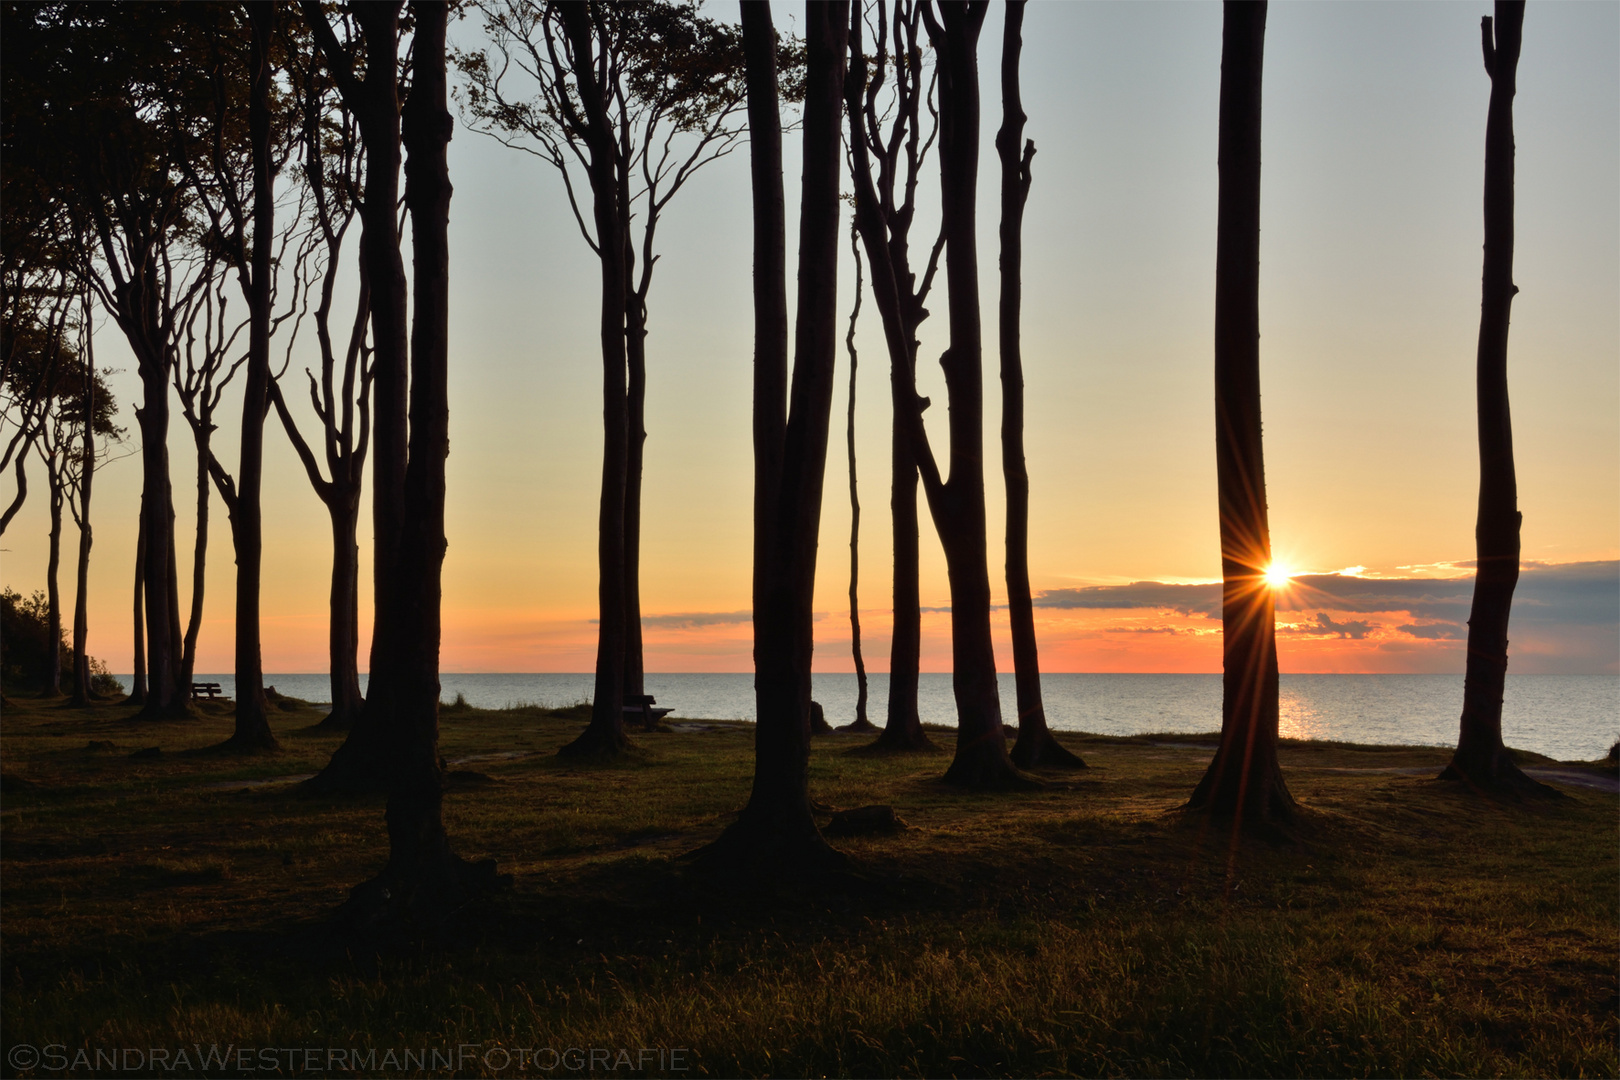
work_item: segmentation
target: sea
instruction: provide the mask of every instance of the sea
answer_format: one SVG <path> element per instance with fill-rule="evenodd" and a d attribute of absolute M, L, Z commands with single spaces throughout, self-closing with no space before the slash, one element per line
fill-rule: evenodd
<path fill-rule="evenodd" d="M 1452 746 L 1456 742 L 1463 683 L 1461 674 L 1283 674 L 1280 681 L 1281 733 L 1284 737 L 1380 744 Z M 1048 722 L 1054 729 L 1112 735 L 1201 733 L 1219 731 L 1222 681 L 1218 674 L 1057 674 L 1041 677 Z M 1620 675 L 1516 675 L 1508 674 L 1502 722 L 1507 745 L 1567 761 L 1600 759 L 1620 737 Z M 475 707 L 496 708 L 519 704 L 563 706 L 590 700 L 594 684 L 591 673 L 445 674 L 441 675 L 442 698 L 449 703 L 459 695 Z M 753 674 L 646 674 L 646 691 L 674 711 L 669 719 L 755 719 Z M 854 674 L 815 674 L 812 690 L 833 725 L 854 720 L 858 689 Z M 950 674 L 922 674 L 919 687 L 919 711 L 924 722 L 955 723 Z M 264 680 L 282 694 L 320 703 L 330 700 L 328 676 L 321 674 L 267 674 Z M 880 727 L 884 722 L 888 675 L 868 675 L 868 717 Z M 1000 675 L 1003 715 L 1010 724 L 1018 715 L 1012 674 Z M 197 675 L 195 680 L 221 682 L 223 694 L 234 697 L 234 677 L 228 674 Z"/>

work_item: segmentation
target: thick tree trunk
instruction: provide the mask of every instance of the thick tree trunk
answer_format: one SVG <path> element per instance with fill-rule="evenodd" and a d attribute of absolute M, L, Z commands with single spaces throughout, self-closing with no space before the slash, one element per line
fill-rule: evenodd
<path fill-rule="evenodd" d="M 332 710 L 319 726 L 331 729 L 349 729 L 363 711 L 364 699 L 359 686 L 357 662 L 359 629 L 358 600 L 359 552 L 356 538 L 359 507 L 358 495 L 340 489 L 334 491 L 332 501 L 328 504 L 333 538 L 333 560 L 330 595 L 329 644 L 329 664 Z"/>
<path fill-rule="evenodd" d="M 1273 593 L 1265 578 L 1271 559 L 1262 441 L 1258 310 L 1261 167 L 1261 94 L 1266 5 L 1264 0 L 1227 0 L 1224 9 L 1221 89 L 1219 107 L 1219 170 L 1215 325 L 1216 458 L 1223 579 L 1223 710 L 1221 740 L 1215 756 L 1187 805 L 1239 825 L 1290 818 L 1296 805 L 1284 782 L 1277 759 L 1279 705 Z"/>
<path fill-rule="evenodd" d="M 645 397 L 646 385 L 645 358 L 646 316 L 644 298 L 634 294 L 627 287 L 625 342 L 628 365 L 626 462 L 624 516 L 625 657 L 624 666 L 624 701 L 638 699 L 645 694 L 639 575 L 641 528 L 641 509 L 645 432 Z M 630 276 L 627 255 L 626 280 Z"/>
<path fill-rule="evenodd" d="M 949 394 L 950 476 L 944 483 L 924 472 L 925 491 L 946 557 L 952 607 L 953 688 L 958 712 L 958 735 L 955 757 L 944 778 L 950 783 L 974 789 L 1005 789 L 1027 785 L 1010 761 L 1005 743 L 990 619 L 991 606 L 984 479 L 982 336 L 978 285 L 976 211 L 980 108 L 976 51 L 987 3 L 941 6 L 939 23 L 922 8 L 939 58 L 941 192 L 949 307 L 949 346 L 940 361 Z M 914 436 L 921 433 L 920 416 L 914 424 Z"/>
<path fill-rule="evenodd" d="M 270 324 L 272 299 L 271 260 L 274 244 L 274 197 L 271 156 L 270 99 L 272 76 L 269 53 L 276 7 L 267 4 L 247 6 L 252 35 L 249 122 L 254 178 L 253 235 L 248 362 L 246 368 L 237 497 L 231 513 L 237 565 L 235 627 L 235 727 L 225 746 L 243 753 L 280 748 L 269 725 L 267 701 L 264 694 L 260 632 L 260 608 L 262 565 L 262 518 L 263 430 L 269 404 Z"/>
<path fill-rule="evenodd" d="M 62 636 L 62 615 L 59 579 L 63 507 L 65 480 L 62 474 L 63 463 L 55 454 L 46 458 L 50 523 L 47 574 L 47 630 L 49 645 L 49 657 L 44 674 L 43 694 L 49 698 L 62 696 L 60 643 Z"/>
<path fill-rule="evenodd" d="M 1482 303 L 1477 355 L 1477 399 L 1480 476 L 1476 530 L 1476 575 L 1469 625 L 1463 708 L 1457 749 L 1441 779 L 1458 780 L 1478 789 L 1517 795 L 1557 795 L 1555 790 L 1524 775 L 1503 743 L 1501 721 L 1508 655 L 1508 623 L 1519 570 L 1522 516 L 1518 509 L 1507 373 L 1507 354 L 1512 298 L 1518 291 L 1512 280 L 1514 237 L 1514 140 L 1512 111 L 1525 5 L 1521 0 L 1497 0 L 1494 19 L 1482 19 L 1483 60 L 1491 82 L 1486 134 Z"/>
<path fill-rule="evenodd" d="M 149 350 L 157 355 L 141 356 L 139 366 L 145 400 L 139 414 L 142 444 L 144 561 L 142 566 L 148 688 L 140 717 L 157 718 L 186 712 L 186 689 L 178 686 L 180 635 L 174 630 L 179 616 L 173 608 L 175 590 L 170 589 L 174 545 L 173 518 L 167 449 L 169 410 L 167 369 L 159 350 Z"/>
<path fill-rule="evenodd" d="M 877 731 L 867 716 L 868 683 L 862 650 L 858 592 L 859 576 L 859 537 L 861 512 L 858 489 L 855 425 L 857 389 L 858 355 L 855 345 L 855 334 L 862 297 L 863 275 L 857 232 L 851 231 L 851 247 L 856 269 L 855 295 L 845 340 L 850 362 L 847 402 L 846 435 L 849 489 L 851 508 L 849 601 L 852 636 L 852 652 L 858 687 L 855 720 L 839 729 L 863 733 Z"/>
<path fill-rule="evenodd" d="M 413 85 L 402 114 L 402 135 L 406 149 L 406 202 L 412 224 L 414 321 L 411 333 L 409 462 L 405 474 L 403 509 L 407 526 L 398 544 L 394 575 L 386 584 L 393 594 L 391 606 L 399 618 L 394 647 L 382 668 L 373 667 L 367 712 L 376 712 L 386 731 L 389 860 L 380 876 L 354 889 L 350 903 L 354 916 L 411 925 L 437 921 L 495 882 L 493 861 L 471 865 L 452 853 L 442 820 L 443 779 L 438 757 L 439 662 L 442 566 L 446 548 L 444 529 L 445 463 L 449 450 L 447 391 L 448 325 L 448 220 L 451 189 L 447 167 L 447 147 L 452 129 L 445 87 L 445 2 L 413 2 L 415 25 Z"/>
<path fill-rule="evenodd" d="M 145 558 L 147 545 L 145 499 L 143 494 L 138 523 L 133 595 L 133 667 L 131 691 L 126 701 L 132 705 L 144 705 L 147 697 L 147 683 L 145 637 L 143 623 Z"/>
<path fill-rule="evenodd" d="M 400 645 L 395 638 L 400 616 L 392 608 L 398 546 L 405 527 L 403 504 L 407 456 L 409 359 L 406 281 L 394 214 L 399 203 L 400 125 L 398 73 L 399 1 L 359 4 L 352 10 L 362 32 L 367 60 L 365 78 L 339 82 L 345 101 L 359 121 L 366 162 L 360 255 L 364 263 L 372 332 L 372 469 L 374 613 L 367 688 L 374 693 Z M 372 708 L 369 693 L 366 706 L 352 723 L 349 734 L 322 772 L 305 784 L 315 794 L 352 794 L 381 791 L 386 787 L 389 710 Z M 318 0 L 304 0 L 301 6 L 331 67 L 353 64 L 331 34 Z"/>
<path fill-rule="evenodd" d="M 87 648 L 88 624 L 88 575 L 93 536 L 90 513 L 93 482 L 95 470 L 94 418 L 96 412 L 94 355 L 86 332 L 83 442 L 81 450 L 78 518 L 79 533 L 73 639 L 73 687 L 71 705 L 82 707 L 92 703 Z M 85 319 L 89 321 L 89 302 L 85 300 Z"/>
<path fill-rule="evenodd" d="M 562 5 L 561 16 L 573 50 L 574 73 L 579 82 L 581 103 L 588 125 L 589 169 L 601 275 L 600 345 L 602 354 L 604 451 L 599 516 L 599 635 L 591 719 L 586 731 L 559 751 L 566 756 L 615 756 L 628 746 L 623 720 L 627 634 L 626 542 L 625 523 L 629 430 L 625 320 L 626 297 L 625 244 L 617 183 L 617 146 L 607 113 L 606 88 L 599 84 L 596 73 L 590 12 L 585 5 Z"/>
<path fill-rule="evenodd" d="M 1023 444 L 1024 394 L 1020 336 L 1022 219 L 1031 179 L 1030 165 L 1035 145 L 1022 137 L 1026 118 L 1021 105 L 1019 70 L 1025 0 L 1008 0 L 1005 11 L 1002 69 L 1003 122 L 995 141 L 1001 166 L 1001 239 L 999 337 L 1003 404 L 1001 437 L 1003 470 L 1006 489 L 1006 571 L 1018 714 L 1018 736 L 1010 757 L 1019 768 L 1052 767 L 1073 769 L 1086 767 L 1084 761 L 1056 741 L 1049 730 L 1044 709 L 1028 562 L 1029 481 Z"/>
<path fill-rule="evenodd" d="M 839 118 L 847 37 L 848 3 L 808 3 L 805 16 L 807 54 L 798 300 L 791 400 L 786 402 L 785 208 L 782 194 L 780 125 L 775 62 L 776 38 L 767 3 L 742 6 L 754 196 L 756 337 L 755 344 L 756 553 L 754 611 L 757 716 L 755 772 L 751 797 L 737 820 L 702 856 L 707 862 L 730 863 L 764 876 L 794 876 L 837 868 L 845 859 L 825 843 L 812 816 L 808 789 L 814 577 L 836 355 L 836 297 L 841 149 Z"/>

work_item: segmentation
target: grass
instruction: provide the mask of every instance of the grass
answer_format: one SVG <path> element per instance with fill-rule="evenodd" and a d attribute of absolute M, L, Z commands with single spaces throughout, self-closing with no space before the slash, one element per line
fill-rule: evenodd
<path fill-rule="evenodd" d="M 321 714 L 301 704 L 271 714 L 283 752 L 258 758 L 195 753 L 229 734 L 228 706 L 207 706 L 196 721 L 136 725 L 120 705 L 82 710 L 11 700 L 0 741 L 6 776 L 0 825 L 4 1043 L 8 1076 L 106 1075 L 94 1055 L 138 1050 L 152 1075 L 293 1075 L 483 1076 L 1616 1075 L 1620 852 L 1614 794 L 1571 786 L 1555 804 L 1504 806 L 1432 781 L 1448 754 L 1433 748 L 1285 742 L 1283 768 L 1305 814 L 1287 838 L 1238 840 L 1176 813 L 1211 754 L 1210 739 L 1063 736 L 1094 767 L 1030 795 L 967 795 L 940 784 L 946 755 L 878 759 L 844 753 L 864 740 L 843 734 L 815 741 L 812 795 L 832 808 L 891 803 L 911 827 L 898 834 L 837 841 L 858 862 L 858 876 L 820 891 L 748 888 L 700 875 L 677 857 L 718 834 L 747 795 L 752 769 L 752 729 L 739 723 L 635 736 L 636 752 L 618 765 L 579 765 L 553 753 L 581 728 L 580 709 L 445 710 L 442 754 L 462 763 L 495 781 L 446 794 L 446 825 L 462 855 L 495 858 L 517 882 L 427 942 L 370 945 L 339 936 L 326 917 L 387 856 L 381 802 L 304 799 L 287 784 L 239 784 L 317 771 L 340 737 L 311 729 Z M 203 1067 L 214 1045 L 250 1055 Z"/>

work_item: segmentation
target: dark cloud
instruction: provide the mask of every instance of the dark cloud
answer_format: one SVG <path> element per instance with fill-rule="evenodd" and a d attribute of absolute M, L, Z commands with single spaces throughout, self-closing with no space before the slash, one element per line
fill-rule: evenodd
<path fill-rule="evenodd" d="M 1106 633 L 1161 634 L 1175 635 L 1182 632 L 1174 627 L 1162 626 L 1160 627 L 1109 627 L 1105 629 Z"/>
<path fill-rule="evenodd" d="M 1344 613 L 1407 612 L 1419 629 L 1430 623 L 1462 624 L 1467 619 L 1473 591 L 1473 577 L 1448 579 L 1352 577 L 1328 574 L 1299 576 L 1277 597 L 1280 611 L 1330 611 Z M 1515 625 L 1571 625 L 1601 627 L 1620 624 L 1620 561 L 1556 564 L 1526 563 L 1521 571 L 1511 618 Z M 1217 583 L 1183 585 L 1146 581 L 1124 585 L 1048 590 L 1033 600 L 1037 607 L 1057 609 L 1123 610 L 1148 608 L 1210 618 L 1220 617 L 1221 585 Z M 1333 632 L 1356 625 L 1346 622 L 1334 624 Z"/>
<path fill-rule="evenodd" d="M 1461 639 L 1466 636 L 1466 627 L 1454 623 L 1403 624 L 1398 629 L 1402 632 L 1416 638 L 1434 640 L 1450 640 Z"/>
<path fill-rule="evenodd" d="M 1335 633 L 1341 639 L 1361 640 L 1365 638 L 1369 630 L 1377 625 L 1364 621 L 1351 621 L 1337 622 L 1324 612 L 1317 612 L 1315 618 L 1317 623 L 1322 630 Z"/>
<path fill-rule="evenodd" d="M 1218 583 L 1184 585 L 1145 581 L 1117 586 L 1096 586 L 1044 591 L 1032 601 L 1037 608 L 1115 610 L 1144 608 L 1174 611 L 1183 615 L 1200 615 L 1216 619 L 1220 615 L 1222 585 Z"/>

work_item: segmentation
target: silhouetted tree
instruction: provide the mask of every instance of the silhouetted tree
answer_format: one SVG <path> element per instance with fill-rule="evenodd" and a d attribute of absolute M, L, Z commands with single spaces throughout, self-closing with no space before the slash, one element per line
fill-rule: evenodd
<path fill-rule="evenodd" d="M 850 359 L 846 430 L 847 451 L 851 512 L 849 600 L 852 635 L 852 652 L 858 687 L 855 720 L 839 729 L 864 733 L 878 730 L 867 717 L 868 685 L 862 649 L 858 598 L 860 506 L 858 490 L 855 425 L 858 355 L 855 343 L 855 333 L 862 300 L 863 278 L 858 232 L 851 227 L 851 248 L 856 270 L 855 294 L 845 339 L 846 350 Z"/>
<path fill-rule="evenodd" d="M 1441 779 L 1458 780 L 1483 790 L 1516 794 L 1554 795 L 1555 790 L 1524 775 L 1502 741 L 1501 722 L 1508 648 L 1507 628 L 1519 570 L 1522 516 L 1518 509 L 1507 373 L 1507 353 L 1512 299 L 1518 290 L 1513 281 L 1515 153 L 1512 110 L 1525 7 L 1523 0 L 1496 0 L 1494 17 L 1481 18 L 1484 65 L 1491 81 L 1486 134 L 1484 197 L 1484 247 L 1481 318 L 1477 355 L 1477 402 L 1480 473 L 1476 527 L 1476 575 L 1469 624 L 1463 707 L 1457 748 Z"/>
<path fill-rule="evenodd" d="M 388 166 L 383 136 L 392 129 L 405 148 L 405 205 L 410 216 L 413 262 L 409 370 L 390 370 L 380 346 L 377 353 L 378 429 L 399 420 L 381 413 L 384 380 L 409 391 L 408 444 L 395 448 L 399 458 L 383 464 L 384 443 L 379 438 L 373 468 L 399 478 L 400 531 L 389 552 L 387 573 L 378 576 L 379 605 L 364 722 L 376 735 L 386 792 L 390 860 L 378 876 L 354 889 L 349 908 L 356 918 L 406 924 L 435 921 L 494 882 L 494 862 L 470 864 L 451 852 L 442 817 L 443 776 L 438 755 L 440 616 L 444 531 L 445 461 L 449 451 L 447 388 L 450 183 L 446 156 L 452 129 L 446 90 L 446 2 L 412 2 L 411 84 L 392 126 L 386 107 L 369 117 L 382 124 L 367 131 L 366 106 L 398 101 L 399 4 L 354 4 L 349 10 L 364 31 L 366 66 L 363 80 L 354 73 L 354 57 L 338 40 L 319 5 L 313 0 L 303 7 L 327 65 L 350 108 L 359 114 L 366 141 L 368 187 L 366 212 L 373 210 L 371 185 Z M 380 343 L 395 329 L 377 323 L 381 289 L 373 294 L 373 332 Z M 372 256 L 384 254 L 368 218 L 363 242 Z M 388 266 L 367 268 L 373 287 L 389 278 Z M 394 261 L 402 267 L 397 242 L 389 229 Z"/>
<path fill-rule="evenodd" d="M 851 71 L 845 90 L 856 201 L 855 221 L 872 271 L 872 292 L 882 320 L 889 358 L 893 421 L 891 433 L 891 513 L 893 544 L 893 626 L 886 722 L 875 748 L 896 752 L 932 749 L 918 716 L 920 637 L 917 433 L 913 416 L 929 403 L 916 395 L 915 374 L 918 327 L 928 314 L 923 305 L 931 289 L 945 237 L 942 230 L 933 246 L 920 285 L 911 269 L 909 247 L 917 184 L 938 128 L 932 103 L 934 80 L 924 81 L 924 54 L 920 45 L 921 7 L 910 0 L 896 0 L 892 14 L 886 2 L 877 3 L 872 26 L 875 54 L 870 73 L 862 47 L 862 29 L 873 9 L 852 11 L 850 43 Z M 936 120 L 935 129 L 924 135 L 920 118 L 925 104 Z M 883 93 L 892 80 L 892 93 Z"/>
<path fill-rule="evenodd" d="M 1051 736 L 1044 710 L 1028 563 L 1029 481 L 1023 443 L 1024 395 L 1020 332 L 1021 301 L 1022 219 L 1032 177 L 1030 167 L 1035 150 L 1033 142 L 1022 139 L 1026 117 L 1022 109 L 1019 70 L 1025 0 L 1008 0 L 1005 10 L 1002 67 L 1003 122 L 995 140 L 1001 167 L 1001 239 L 999 334 L 1002 393 L 1002 461 L 1006 492 L 1006 546 L 1005 557 L 1018 712 L 1018 736 L 1010 757 L 1018 767 L 1084 768 L 1085 763 Z"/>
<path fill-rule="evenodd" d="M 1262 66 L 1267 8 L 1264 0 L 1228 0 L 1224 5 L 1218 148 L 1218 202 L 1215 319 L 1216 457 L 1223 583 L 1223 713 L 1220 745 L 1187 805 L 1238 824 L 1288 818 L 1296 807 L 1278 765 L 1279 680 L 1275 642 L 1274 595 L 1265 578 L 1271 559 L 1262 441 L 1258 304 L 1260 217 Z"/>
<path fill-rule="evenodd" d="M 374 616 L 369 666 L 368 703 L 327 766 L 307 784 L 312 791 L 335 794 L 385 790 L 390 772 L 391 708 L 370 709 L 370 697 L 398 647 L 394 639 L 401 615 L 394 609 L 400 540 L 406 526 L 403 505 L 408 443 L 408 386 L 410 361 L 405 274 L 396 222 L 401 160 L 401 106 L 400 1 L 346 4 L 341 40 L 318 0 L 303 0 L 300 9 L 345 105 L 357 119 L 365 160 L 365 183 L 360 205 L 361 224 L 360 261 L 369 299 L 372 346 L 372 443 Z"/>
<path fill-rule="evenodd" d="M 212 106 L 197 119 L 198 152 L 182 158 L 200 208 L 212 228 L 207 241 L 234 272 L 246 302 L 248 337 L 239 463 L 235 478 L 229 475 L 210 449 L 207 465 L 228 511 L 236 558 L 235 653 L 236 694 L 235 729 L 225 746 L 241 752 L 276 748 L 264 692 L 259 618 L 262 574 L 262 521 L 263 429 L 270 402 L 270 340 L 276 325 L 297 314 L 302 276 L 290 265 L 291 303 L 279 319 L 275 317 L 279 268 L 294 261 L 285 257 L 299 214 L 284 236 L 277 236 L 275 179 L 294 145 L 297 128 L 286 96 L 276 91 L 273 58 L 278 8 L 273 4 L 245 4 L 239 9 L 207 4 L 190 8 L 207 51 L 197 59 L 207 63 Z"/>
<path fill-rule="evenodd" d="M 91 511 L 94 476 L 103 452 L 97 449 L 97 435 L 113 440 L 122 440 L 123 430 L 112 425 L 117 405 L 95 365 L 91 300 L 87 291 L 80 295 L 79 353 L 82 373 L 79 414 L 81 443 L 77 468 L 69 470 L 68 504 L 79 532 L 73 638 L 73 686 L 70 705 L 86 706 L 106 689 L 106 679 L 97 677 L 103 673 L 92 671 L 91 660 L 87 652 L 89 569 L 93 538 Z"/>
<path fill-rule="evenodd" d="M 51 189 L 64 194 L 71 226 L 95 251 L 83 266 L 94 293 L 129 341 L 143 386 L 143 402 L 138 409 L 143 463 L 142 531 L 145 538 L 142 588 L 149 687 L 142 716 L 185 713 L 188 688 L 180 686 L 181 636 L 167 444 L 170 374 L 190 312 L 207 282 L 196 242 L 200 225 L 195 215 L 195 194 L 184 181 L 185 157 L 195 146 L 182 134 L 209 95 L 207 76 L 197 65 L 196 25 L 183 4 L 8 5 L 4 68 L 15 75 L 7 108 L 17 107 L 16 146 L 36 148 L 28 163 Z"/>
<path fill-rule="evenodd" d="M 753 604 L 757 716 L 755 772 L 750 799 L 738 818 L 700 857 L 767 874 L 812 872 L 842 865 L 844 858 L 825 843 L 812 816 L 808 790 L 814 580 L 837 345 L 836 308 L 840 163 L 840 117 L 847 37 L 848 3 L 811 1 L 804 12 L 807 52 L 797 311 L 792 382 L 788 382 L 784 204 L 775 34 L 768 2 L 743 4 L 754 222 L 755 383 L 753 424 L 755 472 Z"/>
<path fill-rule="evenodd" d="M 572 30 L 573 5 L 535 0 L 487 0 L 479 5 L 492 46 L 489 51 L 458 54 L 457 61 L 468 77 L 467 106 L 473 117 L 502 142 L 541 158 L 557 169 L 586 243 L 604 264 L 604 305 L 622 312 L 620 344 L 603 344 L 605 365 L 622 361 L 627 431 L 623 501 L 623 698 L 631 701 L 644 695 L 639 568 L 645 420 L 647 304 L 655 264 L 654 239 L 664 210 L 684 184 L 705 165 L 729 153 L 742 135 L 743 63 L 738 31 L 697 14 L 697 5 L 667 0 L 635 4 L 586 3 L 579 23 L 588 33 L 577 41 Z M 623 734 L 601 731 L 607 717 L 593 711 L 593 728 L 570 751 L 614 752 L 623 745 Z M 594 217 L 609 205 L 616 212 L 619 246 L 610 252 Z M 581 210 L 571 169 L 583 166 L 592 199 L 592 225 Z M 581 96 L 587 86 L 601 97 L 601 132 L 593 128 L 593 106 Z M 598 633 L 604 637 L 622 633 L 604 614 Z M 535 90 L 531 99 L 516 95 L 513 82 Z M 620 275 L 610 283 L 605 275 L 611 261 Z"/>
<path fill-rule="evenodd" d="M 1028 785 L 1010 761 L 1005 744 L 991 628 L 984 470 L 982 338 L 977 269 L 976 204 L 980 111 L 976 49 L 988 3 L 942 3 L 937 18 L 927 2 L 920 10 L 939 63 L 941 197 L 949 307 L 949 345 L 941 359 L 949 396 L 950 476 L 942 478 L 927 441 L 919 408 L 912 410 L 913 443 L 924 490 L 946 556 L 952 607 L 953 688 L 958 712 L 958 736 L 955 757 L 944 778 L 950 783 L 975 789 L 1003 789 Z"/>
<path fill-rule="evenodd" d="M 359 550 L 357 536 L 364 468 L 370 439 L 371 353 L 366 341 L 370 291 L 365 259 L 360 262 L 359 287 L 339 379 L 331 322 L 343 246 L 361 202 L 364 157 L 356 119 L 314 57 L 305 58 L 295 51 L 288 58 L 300 104 L 301 144 L 314 219 L 313 242 L 320 261 L 319 299 L 313 313 L 321 364 L 320 380 L 306 369 L 311 403 L 321 427 L 320 439 L 327 474 L 293 418 L 276 378 L 268 385 L 272 403 L 318 497 L 327 508 L 332 527 L 333 553 L 329 607 L 329 666 L 332 709 L 319 726 L 344 730 L 354 725 L 365 705 L 358 678 L 359 611 L 358 606 Z"/>

